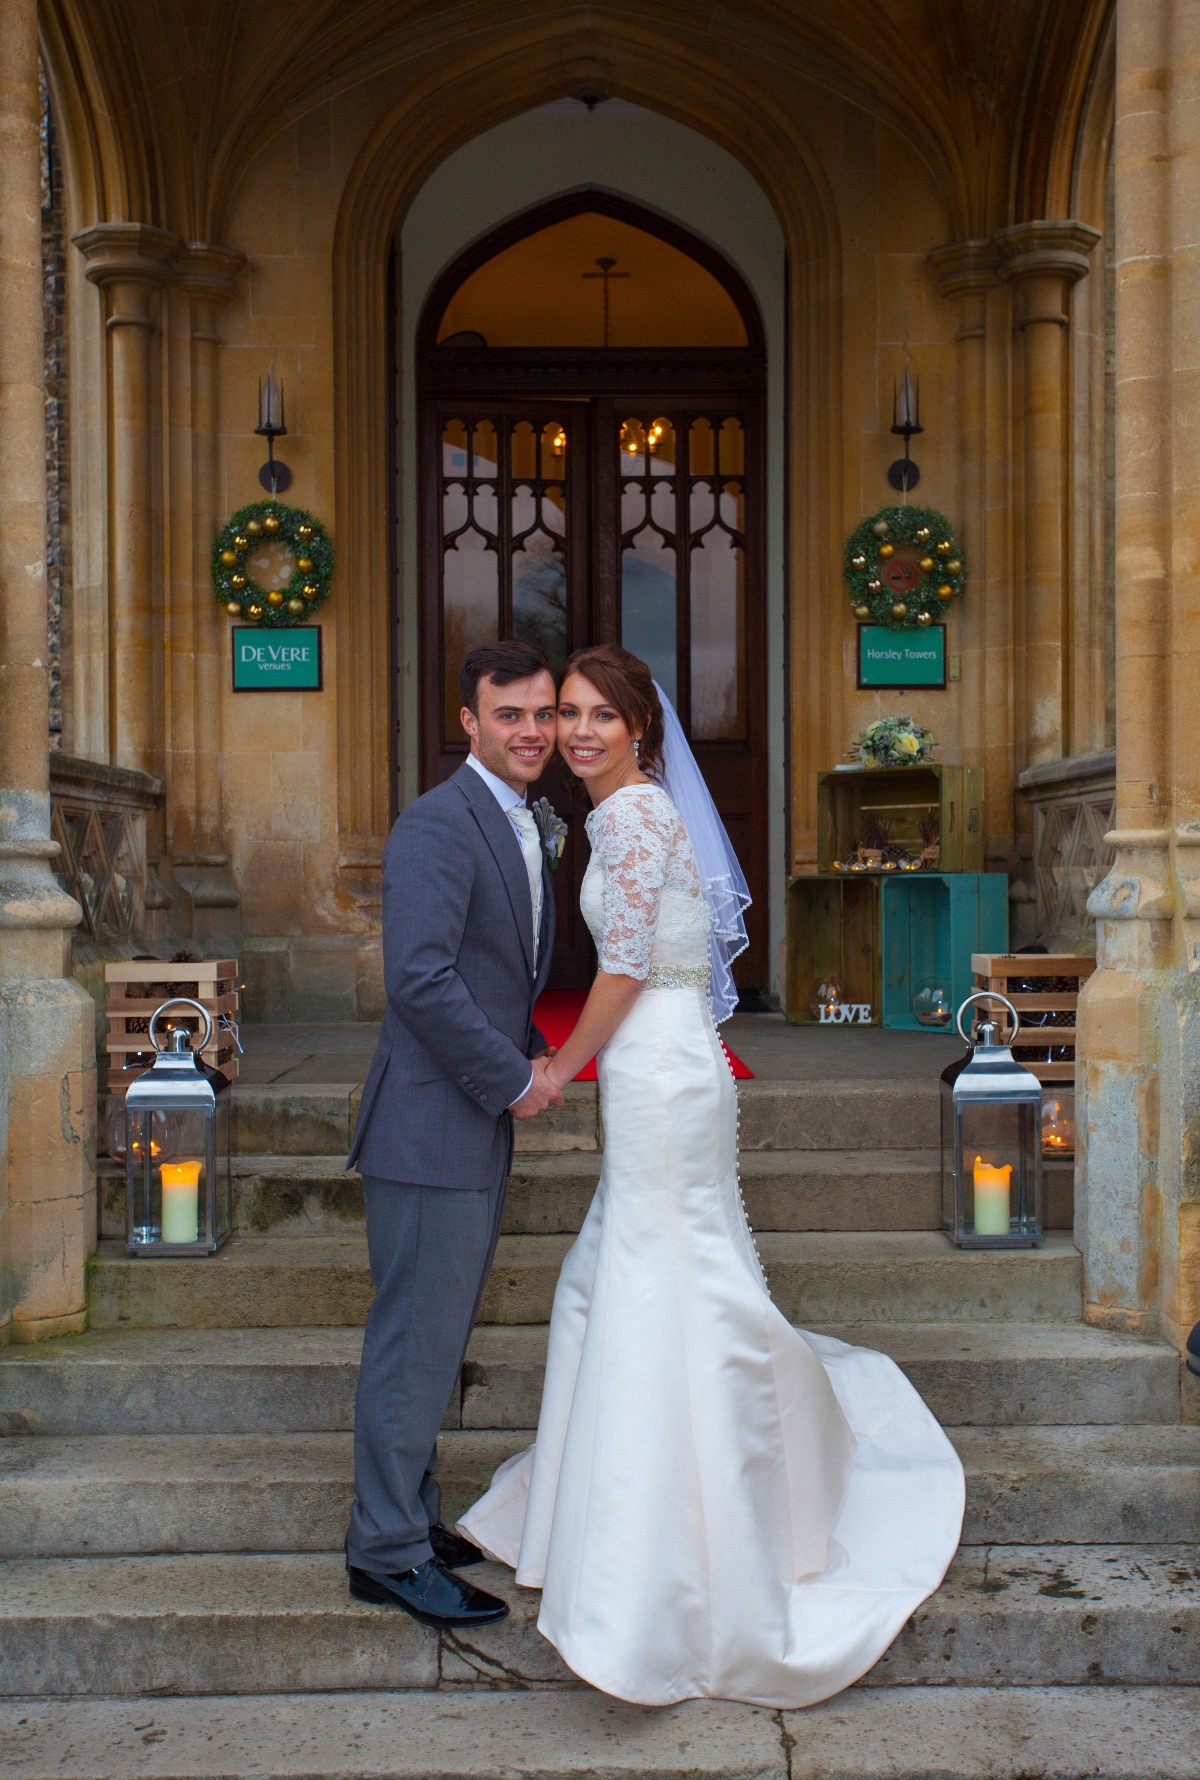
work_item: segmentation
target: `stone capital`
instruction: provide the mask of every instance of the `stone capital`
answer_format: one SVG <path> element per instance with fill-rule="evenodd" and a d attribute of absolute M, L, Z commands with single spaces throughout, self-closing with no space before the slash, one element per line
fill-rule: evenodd
<path fill-rule="evenodd" d="M 972 238 L 933 249 L 926 258 L 934 274 L 940 294 L 951 299 L 985 290 L 998 282 L 999 253 L 993 240 L 980 238 Z"/>
<path fill-rule="evenodd" d="M 1105 842 L 1115 850 L 1114 862 L 1108 874 L 1091 893 L 1087 902 L 1087 911 L 1100 921 L 1170 920 L 1175 912 L 1175 899 L 1172 891 L 1169 853 L 1171 837 L 1169 830 L 1148 829 L 1144 830 L 1114 830 L 1104 836 Z"/>
<path fill-rule="evenodd" d="M 1066 221 L 1029 221 L 998 231 L 993 238 L 1000 276 L 1009 281 L 1018 282 L 1027 278 L 1052 276 L 1062 279 L 1065 288 L 1088 273 L 1091 253 L 1101 237 L 1099 231 L 1082 222 Z"/>
<path fill-rule="evenodd" d="M 144 224 L 120 221 L 99 224 L 72 237 L 73 243 L 85 258 L 87 278 L 101 287 L 124 283 L 158 287 L 174 278 L 177 260 L 183 244 L 174 233 Z"/>
<path fill-rule="evenodd" d="M 192 241 L 181 245 L 175 261 L 175 274 L 182 288 L 195 297 L 214 302 L 225 302 L 237 295 L 237 284 L 248 263 L 246 253 L 211 243 Z"/>

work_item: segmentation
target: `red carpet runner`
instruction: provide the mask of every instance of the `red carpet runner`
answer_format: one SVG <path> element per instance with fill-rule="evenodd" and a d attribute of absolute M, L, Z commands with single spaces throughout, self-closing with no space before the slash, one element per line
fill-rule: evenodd
<path fill-rule="evenodd" d="M 586 1000 L 586 991 L 547 991 L 540 996 L 534 1008 L 534 1021 L 550 1045 L 561 1046 L 572 1031 Z M 722 1042 L 734 1078 L 741 1080 L 753 1079 L 753 1071 Z M 574 1079 L 580 1082 L 594 1082 L 598 1078 L 594 1059 Z"/>

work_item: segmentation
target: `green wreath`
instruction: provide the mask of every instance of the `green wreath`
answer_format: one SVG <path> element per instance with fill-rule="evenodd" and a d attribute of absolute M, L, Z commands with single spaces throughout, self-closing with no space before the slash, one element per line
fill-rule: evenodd
<path fill-rule="evenodd" d="M 943 615 L 966 586 L 966 566 L 948 520 L 937 510 L 915 506 L 886 507 L 864 519 L 847 539 L 844 573 L 856 619 L 903 630 L 927 627 Z"/>
<path fill-rule="evenodd" d="M 275 500 L 262 500 L 239 509 L 218 535 L 213 548 L 212 578 L 215 594 L 229 616 L 260 626 L 273 628 L 297 625 L 317 609 L 329 595 L 334 563 L 333 547 L 323 526 L 311 513 Z M 259 585 L 248 571 L 246 560 L 261 544 L 279 543 L 288 547 L 295 567 L 286 582 L 273 587 Z"/>

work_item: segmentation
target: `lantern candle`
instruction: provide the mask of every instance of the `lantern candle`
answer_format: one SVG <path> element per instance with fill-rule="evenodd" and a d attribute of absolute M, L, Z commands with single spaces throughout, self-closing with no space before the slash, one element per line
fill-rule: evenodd
<path fill-rule="evenodd" d="M 1011 1164 L 998 1166 L 985 1162 L 977 1155 L 974 1166 L 974 1231 L 976 1235 L 1007 1236 L 1010 1230 L 1010 1186 L 1012 1170 Z"/>
<path fill-rule="evenodd" d="M 162 1239 L 164 1243 L 195 1243 L 198 1238 L 198 1197 L 199 1181 L 203 1165 L 198 1159 L 161 1164 L 162 1200 Z"/>

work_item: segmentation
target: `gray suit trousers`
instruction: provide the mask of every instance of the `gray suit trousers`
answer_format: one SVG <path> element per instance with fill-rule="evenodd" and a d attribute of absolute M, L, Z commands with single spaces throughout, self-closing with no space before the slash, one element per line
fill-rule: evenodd
<path fill-rule="evenodd" d="M 506 1170 L 490 1188 L 472 1189 L 425 1186 L 363 1176 L 368 1245 L 375 1295 L 367 1320 L 355 1411 L 355 1490 L 347 1543 L 348 1562 L 376 1575 L 387 1575 L 418 1565 L 431 1556 L 428 1528 L 439 1519 L 436 1438 L 464 1357 L 497 1244 L 506 1190 Z"/>

